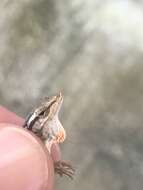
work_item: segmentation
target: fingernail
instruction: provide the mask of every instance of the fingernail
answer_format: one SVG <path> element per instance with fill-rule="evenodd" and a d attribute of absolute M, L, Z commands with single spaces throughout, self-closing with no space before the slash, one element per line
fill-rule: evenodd
<path fill-rule="evenodd" d="M 14 125 L 6 124 L 0 124 L 0 180 L 0 189 L 5 190 L 12 190 L 10 189 L 19 190 L 52 190 L 53 188 L 53 164 L 51 159 L 48 153 L 35 137 L 30 134 L 30 133 L 23 129 Z"/>

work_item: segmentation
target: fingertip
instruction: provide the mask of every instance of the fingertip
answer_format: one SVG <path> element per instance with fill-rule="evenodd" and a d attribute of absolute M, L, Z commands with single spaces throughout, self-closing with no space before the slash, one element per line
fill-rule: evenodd
<path fill-rule="evenodd" d="M 11 124 L 0 124 L 0 166 L 1 170 L 0 175 L 0 186 L 4 190 L 9 190 L 13 189 L 17 190 L 21 189 L 22 190 L 28 189 L 41 190 L 53 190 L 53 182 L 54 174 L 53 163 L 50 156 L 48 152 L 42 143 L 27 131 L 15 125 Z"/>

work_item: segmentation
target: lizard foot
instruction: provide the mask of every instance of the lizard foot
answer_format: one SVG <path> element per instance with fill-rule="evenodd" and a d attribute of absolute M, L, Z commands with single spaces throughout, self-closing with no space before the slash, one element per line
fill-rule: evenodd
<path fill-rule="evenodd" d="M 54 163 L 54 167 L 55 173 L 59 174 L 61 177 L 64 175 L 68 176 L 69 178 L 73 179 L 73 176 L 75 172 L 75 169 L 68 163 L 64 161 L 58 161 Z"/>

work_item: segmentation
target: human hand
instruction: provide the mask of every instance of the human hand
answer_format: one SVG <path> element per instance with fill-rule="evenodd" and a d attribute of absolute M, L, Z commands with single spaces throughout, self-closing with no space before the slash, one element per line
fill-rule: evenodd
<path fill-rule="evenodd" d="M 0 189 L 5 190 L 12 190 L 10 189 L 19 190 L 53 190 L 54 172 L 53 161 L 59 161 L 61 156 L 59 147 L 56 144 L 52 146 L 51 151 L 51 156 L 45 147 L 39 139 L 35 136 L 26 130 L 20 127 L 23 124 L 24 120 L 13 113 L 9 111 L 2 107 L 0 107 L 0 172 Z"/>

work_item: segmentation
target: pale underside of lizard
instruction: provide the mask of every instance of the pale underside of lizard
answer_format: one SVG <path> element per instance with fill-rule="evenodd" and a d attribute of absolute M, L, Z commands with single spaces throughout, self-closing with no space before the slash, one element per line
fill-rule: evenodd
<path fill-rule="evenodd" d="M 37 135 L 44 143 L 50 152 L 51 146 L 54 143 L 61 143 L 65 140 L 66 136 L 66 134 L 65 130 L 59 120 L 58 115 L 59 112 L 63 101 L 63 97 L 61 93 L 60 92 L 57 96 L 53 96 L 49 98 L 45 98 L 45 101 L 38 107 L 31 112 L 28 116 L 23 125 L 23 127 L 31 131 Z M 73 176 L 75 172 L 75 169 L 68 163 L 64 161 L 60 160 L 56 162 L 54 162 L 54 165 L 55 173 L 59 174 L 61 176 L 65 175 L 73 179 Z"/>

